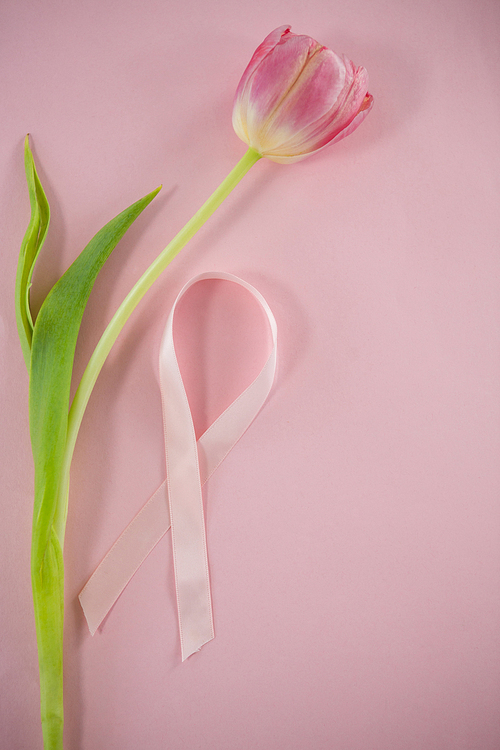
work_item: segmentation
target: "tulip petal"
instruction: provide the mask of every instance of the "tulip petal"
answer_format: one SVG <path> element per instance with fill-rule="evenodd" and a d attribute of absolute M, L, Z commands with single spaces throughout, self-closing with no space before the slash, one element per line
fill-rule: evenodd
<path fill-rule="evenodd" d="M 337 143 L 341 140 L 354 132 L 364 120 L 369 113 L 373 105 L 374 101 L 372 94 L 367 94 L 361 109 L 352 121 L 332 139 L 312 150 L 306 150 L 300 153 L 295 152 L 291 152 L 287 155 L 284 148 L 282 153 L 271 153 L 265 155 L 273 162 L 285 164 L 293 163 L 300 161 L 309 156 L 317 153 L 328 146 Z"/>
<path fill-rule="evenodd" d="M 367 94 L 361 109 L 348 126 L 346 127 L 339 133 L 328 143 L 336 143 L 354 132 L 364 120 L 372 108 L 374 100 L 372 94 Z"/>
<path fill-rule="evenodd" d="M 255 51 L 243 74 L 236 91 L 233 108 L 233 127 L 238 136 L 243 140 L 249 143 L 248 129 L 247 125 L 248 93 L 250 82 L 254 73 L 264 59 L 276 46 L 284 35 L 290 33 L 290 25 L 282 25 L 268 35 Z"/>
<path fill-rule="evenodd" d="M 315 54 L 304 68 L 296 82 L 268 125 L 263 128 L 266 143 L 274 150 L 280 144 L 287 144 L 291 141 L 300 143 L 304 140 L 309 140 L 308 129 L 316 130 L 316 122 L 321 122 L 329 117 L 343 91 L 350 84 L 347 80 L 348 70 L 342 58 L 324 47 Z"/>
<path fill-rule="evenodd" d="M 313 153 L 334 140 L 356 117 L 363 105 L 368 85 L 368 76 L 366 70 L 361 67 L 356 69 L 351 61 L 344 57 L 346 76 L 346 80 L 343 88 L 330 111 L 309 126 L 301 130 L 296 130 L 290 139 L 282 143 L 278 149 L 274 149 L 272 153 L 284 155 L 304 152 Z"/>
<path fill-rule="evenodd" d="M 238 99 L 243 89 L 254 72 L 263 60 L 274 48 L 279 42 L 284 35 L 290 32 L 291 25 L 282 25 L 268 35 L 255 51 L 249 63 L 246 68 L 240 81 L 234 98 Z"/>
<path fill-rule="evenodd" d="M 263 124 L 269 120 L 280 106 L 283 100 L 287 98 L 289 93 L 294 87 L 316 46 L 314 40 L 304 36 L 287 35 L 267 56 L 255 71 L 249 83 L 248 91 L 247 126 L 249 134 L 263 131 Z"/>

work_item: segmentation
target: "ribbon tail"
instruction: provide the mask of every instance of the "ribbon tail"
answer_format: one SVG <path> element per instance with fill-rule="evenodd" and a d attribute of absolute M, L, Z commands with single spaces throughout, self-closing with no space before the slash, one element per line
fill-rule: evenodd
<path fill-rule="evenodd" d="M 111 548 L 79 594 L 79 599 L 86 618 L 91 635 L 95 633 L 129 582 L 148 555 L 170 528 L 170 515 L 168 506 L 167 485 L 165 480 L 126 528 Z"/>
<path fill-rule="evenodd" d="M 160 384 L 162 396 L 167 479 L 171 524 L 174 571 L 182 656 L 183 661 L 214 637 L 204 513 L 196 437 L 188 401 L 175 353 L 172 322 L 175 304 L 166 326 L 160 349 Z"/>

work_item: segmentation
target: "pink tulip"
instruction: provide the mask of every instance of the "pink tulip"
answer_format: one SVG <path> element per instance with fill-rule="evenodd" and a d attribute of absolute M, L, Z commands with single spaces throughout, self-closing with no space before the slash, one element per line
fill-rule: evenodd
<path fill-rule="evenodd" d="M 357 67 L 344 55 L 339 55 L 307 36 L 293 34 L 287 25 L 275 29 L 256 50 L 240 81 L 236 93 L 233 111 L 233 126 L 238 136 L 258 153 L 276 162 L 287 163 L 300 160 L 330 144 L 337 142 L 354 131 L 366 117 L 373 104 L 373 97 L 368 92 L 368 75 L 364 67 Z"/>

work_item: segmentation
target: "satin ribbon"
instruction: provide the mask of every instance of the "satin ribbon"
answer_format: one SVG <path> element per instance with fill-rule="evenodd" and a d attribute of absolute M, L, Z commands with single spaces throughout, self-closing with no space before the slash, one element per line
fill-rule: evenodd
<path fill-rule="evenodd" d="M 249 426 L 263 405 L 271 389 L 276 369 L 277 328 L 275 319 L 266 301 L 258 291 L 245 281 L 226 273 L 204 273 L 190 280 L 177 296 L 166 323 L 160 348 L 160 384 L 162 400 L 167 478 L 130 523 L 112 547 L 80 593 L 79 597 L 90 631 L 93 635 L 139 567 L 167 531 L 171 527 L 175 583 L 182 657 L 183 661 L 214 637 L 204 514 L 201 488 Z M 196 441 L 193 422 L 175 351 L 173 331 L 174 315 L 178 302 L 191 286 L 205 279 L 221 279 L 236 283 L 248 290 L 258 302 L 267 316 L 272 336 L 272 351 L 257 377 Z"/>

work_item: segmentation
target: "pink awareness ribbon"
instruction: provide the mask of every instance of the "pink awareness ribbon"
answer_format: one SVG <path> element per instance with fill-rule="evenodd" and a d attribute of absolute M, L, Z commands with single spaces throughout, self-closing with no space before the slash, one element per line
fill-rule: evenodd
<path fill-rule="evenodd" d="M 160 385 L 162 400 L 167 477 L 115 542 L 78 596 L 92 636 L 142 563 L 167 531 L 171 528 L 175 582 L 182 660 L 186 659 L 214 637 L 214 633 L 202 492 L 202 486 L 217 468 L 249 426 L 267 399 L 273 383 L 276 369 L 277 326 L 273 314 L 263 296 L 250 284 L 228 273 L 203 273 L 193 278 L 182 288 L 173 305 L 166 323 L 160 348 Z M 191 286 L 206 279 L 221 279 L 239 284 L 251 293 L 266 314 L 272 336 L 272 349 L 262 369 L 254 380 L 196 441 L 193 422 L 175 351 L 173 331 L 174 313 L 179 301 Z"/>

